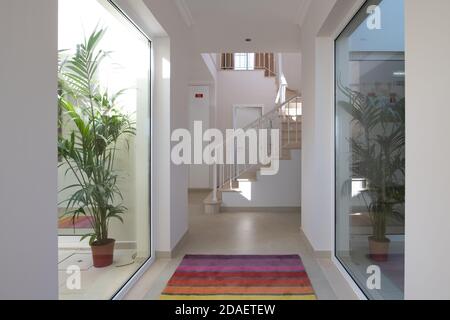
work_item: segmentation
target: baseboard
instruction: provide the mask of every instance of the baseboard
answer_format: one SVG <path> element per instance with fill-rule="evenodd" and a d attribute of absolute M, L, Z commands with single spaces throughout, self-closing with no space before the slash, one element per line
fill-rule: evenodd
<path fill-rule="evenodd" d="M 136 242 L 124 242 L 126 241 L 120 242 L 121 241 L 117 242 L 116 241 L 115 248 L 118 249 L 136 249 L 137 247 L 137 246 Z"/>
<path fill-rule="evenodd" d="M 88 240 L 80 241 L 81 236 L 60 236 L 58 243 L 58 248 L 66 250 L 90 250 L 90 246 Z M 115 245 L 115 249 L 122 250 L 133 250 L 137 248 L 137 245 L 135 241 L 116 241 Z"/>
<path fill-rule="evenodd" d="M 189 187 L 188 192 L 211 192 L 214 190 L 210 188 L 190 188 Z"/>
<path fill-rule="evenodd" d="M 330 251 L 313 251 L 314 257 L 318 259 L 331 259 L 332 257 L 332 252 Z"/>
<path fill-rule="evenodd" d="M 303 230 L 304 229 L 300 229 L 300 232 L 303 239 L 306 244 L 308 249 L 316 259 L 331 259 L 332 257 L 332 251 L 325 251 L 315 250 L 308 238 L 305 234 Z"/>
<path fill-rule="evenodd" d="M 172 253 L 169 251 L 155 251 L 155 255 L 157 259 L 171 259 L 172 257 Z"/>
<path fill-rule="evenodd" d="M 220 212 L 227 213 L 248 212 L 271 212 L 290 213 L 300 213 L 301 211 L 301 207 L 221 207 Z"/>
<path fill-rule="evenodd" d="M 332 256 L 332 261 L 334 265 L 339 273 L 343 278 L 346 283 L 351 289 L 355 295 L 359 300 L 368 300 L 368 299 L 363 292 L 358 286 L 355 281 L 350 275 L 339 260 L 336 257 Z"/>
<path fill-rule="evenodd" d="M 180 252 L 181 249 L 185 243 L 186 242 L 189 231 L 187 231 L 180 240 L 174 248 L 170 251 L 157 251 L 155 252 L 157 260 L 158 259 L 172 259 L 176 257 Z"/>

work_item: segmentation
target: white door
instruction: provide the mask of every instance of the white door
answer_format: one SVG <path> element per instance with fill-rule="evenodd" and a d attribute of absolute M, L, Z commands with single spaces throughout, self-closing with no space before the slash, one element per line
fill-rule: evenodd
<path fill-rule="evenodd" d="M 210 105 L 209 86 L 191 86 L 189 91 L 190 97 L 189 111 L 190 117 L 189 121 L 190 123 L 190 128 L 192 139 L 194 136 L 194 121 L 201 121 L 203 124 L 203 130 L 206 130 L 210 128 Z M 189 189 L 208 189 L 211 187 L 210 180 L 210 166 L 206 165 L 195 165 L 193 164 L 189 166 Z"/>

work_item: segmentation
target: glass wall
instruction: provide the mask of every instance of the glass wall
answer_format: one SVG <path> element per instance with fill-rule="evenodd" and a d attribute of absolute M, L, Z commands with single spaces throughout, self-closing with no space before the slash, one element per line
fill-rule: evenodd
<path fill-rule="evenodd" d="M 336 256 L 369 299 L 402 299 L 404 295 L 404 233 L 405 209 L 404 205 L 405 183 L 405 73 L 404 50 L 404 13 L 403 0 L 371 0 L 366 2 L 335 42 L 336 58 L 336 182 L 335 190 L 336 202 Z"/>
<path fill-rule="evenodd" d="M 59 156 L 58 179 L 59 191 L 58 195 L 59 264 L 60 299 L 111 299 L 133 275 L 151 257 L 150 234 L 150 73 L 151 52 L 149 40 L 107 0 L 59 0 L 59 133 L 58 146 Z"/>

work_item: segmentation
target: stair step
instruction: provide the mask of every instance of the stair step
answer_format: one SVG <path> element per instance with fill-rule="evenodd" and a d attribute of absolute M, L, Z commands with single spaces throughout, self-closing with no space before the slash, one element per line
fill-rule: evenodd
<path fill-rule="evenodd" d="M 293 123 L 298 122 L 302 122 L 302 116 L 298 116 L 292 115 L 288 116 L 286 113 L 286 115 L 281 114 L 279 117 L 282 121 L 284 123 L 289 123 L 287 122 Z M 295 120 L 292 118 L 295 117 Z"/>
<path fill-rule="evenodd" d="M 282 138 L 281 143 L 283 147 L 285 144 L 296 143 L 301 143 L 302 141 L 301 137 L 300 136 L 296 138 L 295 136 L 291 135 L 289 139 L 287 136 Z"/>
<path fill-rule="evenodd" d="M 290 137 L 286 135 L 282 137 L 282 142 L 283 144 L 289 142 L 300 142 L 302 141 L 301 136 L 290 135 Z"/>
<path fill-rule="evenodd" d="M 297 124 L 301 124 L 302 122 L 302 121 L 301 117 L 297 117 L 296 120 L 293 120 L 291 117 L 289 121 L 287 118 L 285 120 L 283 116 L 282 118 L 282 122 L 281 123 L 285 126 L 287 126 L 289 124 L 293 125 Z"/>
<path fill-rule="evenodd" d="M 302 146 L 301 143 L 293 143 L 287 144 L 287 143 L 282 147 L 288 150 L 299 149 L 301 149 Z"/>
<path fill-rule="evenodd" d="M 260 170 L 259 169 L 252 171 L 248 171 L 244 173 L 238 177 L 237 181 L 257 181 L 257 170 Z"/>
<path fill-rule="evenodd" d="M 230 183 L 228 180 L 219 190 L 222 192 L 232 192 L 239 191 L 239 185 L 238 181 L 233 181 L 230 187 Z"/>
<path fill-rule="evenodd" d="M 205 200 L 203 201 L 204 205 L 205 213 L 210 214 L 214 214 L 220 212 L 220 208 L 222 204 L 222 194 L 227 193 L 241 193 L 242 191 L 239 187 L 239 182 L 246 182 L 248 181 L 253 182 L 257 181 L 258 172 L 263 168 L 270 168 L 271 164 L 267 165 L 259 165 L 252 168 L 248 171 L 243 173 L 239 178 L 230 185 L 229 181 L 222 187 L 218 189 L 217 196 L 217 201 L 212 200 L 213 193 L 211 192 Z M 297 149 L 301 149 L 301 142 L 295 143 L 296 142 L 285 145 L 282 146 L 281 151 L 280 160 L 292 160 L 292 155 L 291 151 Z"/>
<path fill-rule="evenodd" d="M 299 129 L 302 125 L 302 122 L 300 121 L 291 121 L 288 123 L 289 122 L 284 122 L 282 123 L 282 127 L 283 129 L 294 128 L 299 127 Z"/>
<path fill-rule="evenodd" d="M 222 187 L 222 188 L 218 190 L 222 193 L 238 193 L 242 191 L 238 188 L 236 188 L 230 189 L 231 188 Z"/>
<path fill-rule="evenodd" d="M 289 138 L 292 142 L 292 140 L 301 140 L 302 136 L 300 132 L 296 133 L 295 131 L 293 132 L 283 132 L 282 135 L 282 140 L 286 140 L 286 142 Z"/>
<path fill-rule="evenodd" d="M 292 126 L 289 128 L 284 128 L 284 127 L 280 129 L 280 131 L 287 134 L 288 132 L 295 133 L 297 132 L 301 134 L 302 130 L 301 126 L 299 125 L 298 127 Z"/>
<path fill-rule="evenodd" d="M 302 123 L 301 121 L 283 121 L 282 124 L 282 128 L 285 129 L 292 128 L 296 128 L 296 126 L 301 127 Z"/>
<path fill-rule="evenodd" d="M 281 127 L 281 130 L 286 131 L 301 131 L 302 128 L 302 124 L 300 123 L 295 124 L 295 123 L 289 126 L 286 124 Z"/>
<path fill-rule="evenodd" d="M 283 131 L 282 134 L 282 139 L 288 139 L 290 136 L 291 140 L 293 138 L 295 141 L 296 137 L 301 140 L 301 132 L 289 131 L 291 132 L 286 131 Z"/>
<path fill-rule="evenodd" d="M 301 149 L 301 142 L 297 142 L 299 143 L 293 143 L 283 146 L 283 148 L 290 149 Z"/>
<path fill-rule="evenodd" d="M 286 92 L 288 93 L 292 93 L 297 95 L 298 97 L 298 90 L 290 89 L 291 88 L 286 88 Z"/>
<path fill-rule="evenodd" d="M 284 128 L 280 131 L 283 133 L 288 134 L 289 132 L 293 134 L 297 133 L 300 134 L 301 134 L 301 130 L 300 126 L 297 128 L 294 127 L 289 129 L 288 128 Z"/>

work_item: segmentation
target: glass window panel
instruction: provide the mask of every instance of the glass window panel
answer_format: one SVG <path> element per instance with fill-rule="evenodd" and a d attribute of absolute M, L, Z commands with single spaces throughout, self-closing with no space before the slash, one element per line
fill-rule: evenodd
<path fill-rule="evenodd" d="M 404 269 L 405 209 L 404 204 L 405 182 L 405 72 L 404 49 L 404 19 L 403 0 L 371 0 L 366 3 L 336 40 L 336 227 L 336 256 L 366 295 L 371 299 L 402 299 L 404 295 Z"/>
<path fill-rule="evenodd" d="M 255 53 L 249 53 L 247 57 L 248 60 L 247 65 L 247 69 L 250 70 L 254 70 L 255 68 Z"/>
<path fill-rule="evenodd" d="M 83 163 L 76 160 L 76 155 L 60 147 L 58 175 L 59 191 L 59 259 L 60 299 L 111 299 L 133 275 L 150 257 L 150 118 L 150 69 L 151 55 L 149 40 L 107 0 L 59 0 L 59 27 L 60 77 L 62 81 L 59 92 L 63 99 L 74 106 L 74 110 L 82 116 L 82 121 L 91 129 L 84 133 L 77 127 L 74 116 L 60 102 L 60 142 L 70 144 L 72 133 L 76 143 L 75 150 L 86 159 Z M 93 34 L 94 30 L 104 30 L 104 34 L 98 43 L 91 58 L 104 55 L 90 81 L 91 94 L 73 82 L 87 83 L 87 78 L 77 73 L 77 79 L 69 77 L 69 73 L 74 73 L 72 59 L 83 49 L 80 45 Z M 103 237 L 115 240 L 112 264 L 102 268 L 95 266 L 89 240 L 80 237 L 95 233 L 95 244 L 105 244 Z M 66 271 L 72 268 L 79 269 L 81 277 L 81 286 L 77 287 Z M 83 142 L 82 137 L 96 137 L 97 145 Z M 77 192 L 85 192 L 87 200 L 76 198 Z M 100 238 L 98 229 L 103 230 Z"/>
<path fill-rule="evenodd" d="M 234 70 L 241 71 L 250 71 L 255 69 L 255 54 L 253 53 L 234 53 Z"/>

